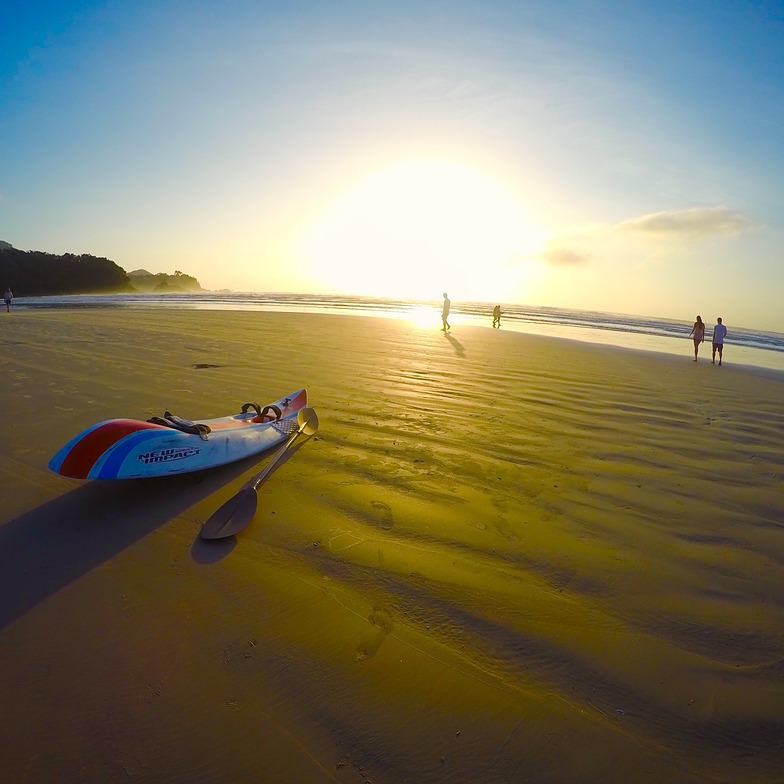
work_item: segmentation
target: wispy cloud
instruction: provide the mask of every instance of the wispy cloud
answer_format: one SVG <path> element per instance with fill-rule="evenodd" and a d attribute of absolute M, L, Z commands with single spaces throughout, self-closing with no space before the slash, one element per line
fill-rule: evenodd
<path fill-rule="evenodd" d="M 565 248 L 555 248 L 539 254 L 538 258 L 548 264 L 555 266 L 577 266 L 586 264 L 592 259 L 590 255 Z"/>
<path fill-rule="evenodd" d="M 638 233 L 664 239 L 695 241 L 717 237 L 733 236 L 750 230 L 755 227 L 752 221 L 742 213 L 722 206 L 707 208 L 695 208 L 677 211 L 666 211 L 649 214 L 627 220 L 613 226 L 614 231 Z"/>
<path fill-rule="evenodd" d="M 589 224 L 551 239 L 546 248 L 536 256 L 537 260 L 553 267 L 576 268 L 600 261 L 609 262 L 613 259 L 661 259 L 683 252 L 689 247 L 704 241 L 728 239 L 761 227 L 741 212 L 724 206 L 665 211 L 637 216 L 614 224 L 604 223 Z"/>

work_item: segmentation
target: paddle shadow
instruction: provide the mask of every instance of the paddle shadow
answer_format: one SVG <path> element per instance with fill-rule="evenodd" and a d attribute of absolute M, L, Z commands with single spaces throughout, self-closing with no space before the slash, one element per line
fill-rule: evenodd
<path fill-rule="evenodd" d="M 199 532 L 191 548 L 191 558 L 196 562 L 203 565 L 215 563 L 228 556 L 237 544 L 237 534 L 220 538 L 201 539 Z M 289 448 L 283 455 L 266 478 L 265 483 L 307 443 L 313 436 L 307 436 Z M 237 487 L 237 492 L 251 486 L 259 471 L 252 474 L 241 486 Z M 246 527 L 252 526 L 258 513 L 258 506 L 255 515 L 247 521 Z M 263 483 L 257 490 L 258 496 L 263 492 Z M 222 504 L 216 506 L 215 512 L 221 508 Z M 246 529 L 242 528 L 237 532 L 240 533 Z M 274 455 L 269 459 L 274 459 Z M 209 522 L 209 518 L 205 522 Z"/>
<path fill-rule="evenodd" d="M 210 565 L 218 562 L 222 560 L 230 554 L 237 544 L 236 535 L 222 539 L 212 540 L 206 540 L 202 539 L 197 535 L 191 548 L 190 554 L 193 561 L 201 565 Z"/>
<path fill-rule="evenodd" d="M 464 347 L 458 340 L 448 333 L 443 333 L 447 339 L 452 345 L 458 357 L 462 357 L 465 355 L 465 351 Z"/>
<path fill-rule="evenodd" d="M 3 524 L 0 530 L 0 628 L 19 618 L 45 599 L 176 517 L 198 502 L 234 480 L 258 460 L 257 456 L 230 465 L 190 474 L 141 480 L 96 480 L 85 483 L 71 491 Z"/>

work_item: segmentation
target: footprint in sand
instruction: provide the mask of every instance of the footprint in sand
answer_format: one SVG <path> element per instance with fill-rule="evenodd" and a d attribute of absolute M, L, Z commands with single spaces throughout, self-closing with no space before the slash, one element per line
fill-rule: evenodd
<path fill-rule="evenodd" d="M 392 616 L 389 610 L 382 606 L 375 606 L 368 618 L 369 622 L 386 633 L 388 633 L 392 631 L 394 627 Z"/>
<path fill-rule="evenodd" d="M 378 511 L 381 517 L 381 528 L 388 531 L 394 527 L 394 521 L 391 507 L 385 503 L 380 501 L 372 501 L 371 506 Z"/>
<path fill-rule="evenodd" d="M 394 623 L 390 611 L 381 606 L 375 606 L 367 619 L 372 625 L 376 627 L 377 631 L 361 641 L 355 650 L 354 657 L 354 662 L 360 663 L 372 657 L 376 654 L 387 635 L 394 629 Z"/>

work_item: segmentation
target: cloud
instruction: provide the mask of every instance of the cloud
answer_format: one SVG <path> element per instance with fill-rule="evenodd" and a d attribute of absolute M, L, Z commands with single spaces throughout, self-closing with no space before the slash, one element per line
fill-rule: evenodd
<path fill-rule="evenodd" d="M 565 248 L 557 248 L 542 252 L 538 258 L 553 266 L 574 266 L 583 265 L 589 262 L 591 257 L 589 255 Z"/>
<path fill-rule="evenodd" d="M 578 268 L 594 264 L 613 264 L 623 260 L 627 263 L 644 259 L 653 260 L 665 258 L 685 251 L 690 246 L 705 241 L 731 237 L 760 228 L 741 212 L 723 206 L 664 211 L 637 216 L 614 224 L 606 223 L 585 224 L 552 239 L 535 258 L 553 268 Z"/>
<path fill-rule="evenodd" d="M 715 237 L 724 237 L 736 235 L 754 228 L 754 224 L 743 214 L 723 206 L 707 208 L 695 208 L 677 211 L 666 211 L 645 215 L 618 223 L 612 228 L 616 231 L 637 233 L 664 239 L 698 241 Z"/>

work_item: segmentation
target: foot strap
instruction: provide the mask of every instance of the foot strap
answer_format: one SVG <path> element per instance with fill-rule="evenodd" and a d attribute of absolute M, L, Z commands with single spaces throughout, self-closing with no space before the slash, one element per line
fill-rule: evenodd
<path fill-rule="evenodd" d="M 256 402 L 250 402 L 242 405 L 242 414 L 247 413 L 251 408 L 255 410 L 256 414 L 255 418 L 260 422 L 269 415 L 273 415 L 271 421 L 278 421 L 282 415 L 281 409 L 277 406 L 272 404 L 264 406 L 263 410 Z"/>
<path fill-rule="evenodd" d="M 211 432 L 211 428 L 207 425 L 183 419 L 172 414 L 167 410 L 162 417 L 153 417 L 146 421 L 151 423 L 166 426 L 187 433 L 198 435 L 204 439 L 206 439 L 207 434 Z"/>

